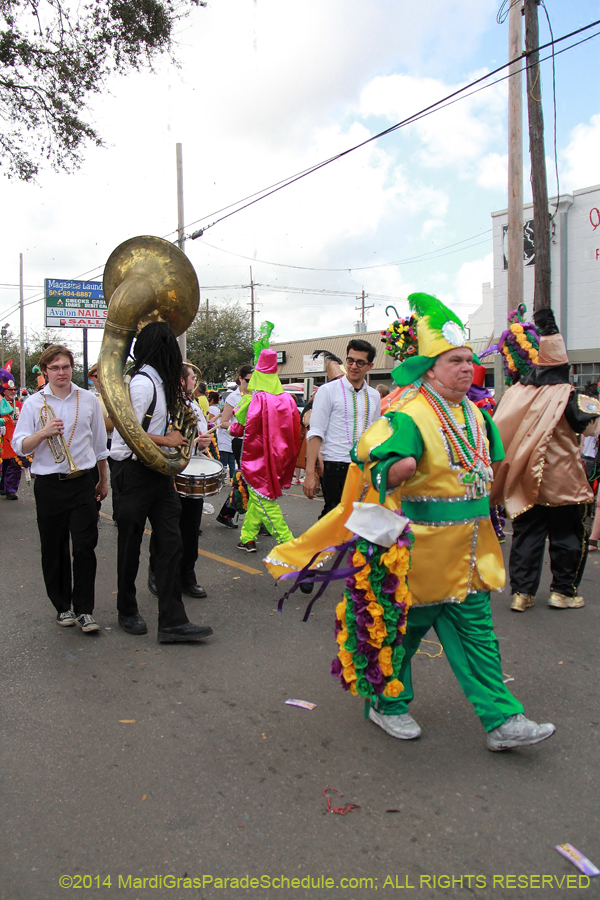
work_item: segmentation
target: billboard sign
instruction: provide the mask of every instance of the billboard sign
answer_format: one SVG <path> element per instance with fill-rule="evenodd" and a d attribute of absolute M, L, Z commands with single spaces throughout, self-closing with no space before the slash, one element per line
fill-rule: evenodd
<path fill-rule="evenodd" d="M 314 360 L 312 355 L 303 355 L 303 373 L 316 373 L 325 371 L 325 364 L 324 355 L 319 355 Z"/>
<path fill-rule="evenodd" d="M 91 281 L 79 281 L 49 278 L 45 280 L 46 327 L 103 328 L 107 315 L 107 309 L 103 293 L 102 283 Z"/>

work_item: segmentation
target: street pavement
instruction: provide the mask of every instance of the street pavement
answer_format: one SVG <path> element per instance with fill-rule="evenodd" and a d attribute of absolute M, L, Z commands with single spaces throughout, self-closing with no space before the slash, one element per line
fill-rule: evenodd
<path fill-rule="evenodd" d="M 116 533 L 106 501 L 101 516 L 95 615 L 102 629 L 96 637 L 74 628 L 59 629 L 43 586 L 32 488 L 23 483 L 17 504 L 0 500 L 1 553 L 0 654 L 2 676 L 0 899 L 5 900 L 56 900 L 69 897 L 158 898 L 367 898 L 408 894 L 414 898 L 555 898 L 600 896 L 600 878 L 578 882 L 578 872 L 553 847 L 567 841 L 600 865 L 598 818 L 598 748 L 600 728 L 598 693 L 599 562 L 591 555 L 581 588 L 588 604 L 582 610 L 554 611 L 546 607 L 549 581 L 546 564 L 536 607 L 521 616 L 510 612 L 507 592 L 493 597 L 495 625 L 510 686 L 532 719 L 556 723 L 557 735 L 539 746 L 495 755 L 486 750 L 484 730 L 457 684 L 432 632 L 414 663 L 415 700 L 411 711 L 424 730 L 419 741 L 398 742 L 364 719 L 362 701 L 343 692 L 328 672 L 334 654 L 333 615 L 341 588 L 332 585 L 306 624 L 301 623 L 307 597 L 294 593 L 279 615 L 276 603 L 283 592 L 261 568 L 271 540 L 262 537 L 257 555 L 237 550 L 238 535 L 204 515 L 197 575 L 209 593 L 206 601 L 185 600 L 191 621 L 211 624 L 215 635 L 199 645 L 156 644 L 156 599 L 146 590 L 147 535 L 144 539 L 138 586 L 140 608 L 149 625 L 149 635 L 135 638 L 120 631 L 116 616 Z M 317 518 L 321 501 L 308 501 L 295 485 L 281 502 L 291 529 L 298 535 Z M 332 807 L 359 806 L 343 816 L 326 811 L 329 786 Z M 312 711 L 283 704 L 290 697 L 316 703 Z M 217 512 L 225 494 L 212 499 Z"/>

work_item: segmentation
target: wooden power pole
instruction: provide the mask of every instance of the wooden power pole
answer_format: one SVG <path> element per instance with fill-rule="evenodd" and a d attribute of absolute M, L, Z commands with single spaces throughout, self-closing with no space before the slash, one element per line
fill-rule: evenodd
<path fill-rule="evenodd" d="M 182 252 L 185 252 L 184 212 L 183 171 L 182 144 L 177 142 L 176 147 L 177 194 L 178 222 L 177 235 L 177 245 Z M 180 346 L 182 357 L 185 361 L 187 353 L 186 333 L 185 332 L 177 338 Z"/>
<path fill-rule="evenodd" d="M 509 65 L 508 130 L 508 213 L 507 256 L 508 266 L 507 313 L 517 308 L 523 300 L 524 274 L 523 230 L 523 143 L 522 126 L 523 122 L 522 31 L 522 7 L 520 2 L 512 2 L 509 14 Z"/>
<path fill-rule="evenodd" d="M 550 218 L 549 213 L 545 157 L 541 81 L 539 54 L 538 0 L 525 0 L 525 41 L 528 54 L 527 85 L 532 190 L 534 210 L 535 274 L 534 301 L 534 311 L 551 306 Z"/>

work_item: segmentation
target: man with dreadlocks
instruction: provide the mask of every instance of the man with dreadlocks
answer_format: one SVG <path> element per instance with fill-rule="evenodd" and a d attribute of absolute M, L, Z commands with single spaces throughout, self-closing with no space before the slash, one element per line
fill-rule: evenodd
<path fill-rule="evenodd" d="M 171 477 L 150 469 L 137 459 L 119 434 L 115 433 L 111 448 L 111 457 L 115 460 L 112 471 L 114 509 L 118 528 L 117 577 L 118 581 L 117 604 L 119 625 L 129 634 L 140 635 L 147 633 L 147 626 L 138 609 L 135 580 L 138 572 L 140 551 L 146 518 L 150 520 L 154 541 L 154 573 L 159 605 L 158 626 L 158 641 L 162 643 L 199 641 L 213 633 L 211 627 L 190 624 L 183 604 L 180 566 L 182 555 L 182 540 L 180 530 L 181 503 Z M 137 336 L 133 351 L 134 367 L 129 389 L 132 406 L 136 417 L 153 442 L 160 447 L 181 447 L 187 442 L 180 432 L 168 429 L 169 421 L 173 418 L 178 400 L 184 400 L 181 381 L 182 356 L 176 339 L 168 324 L 156 322 L 146 325 Z"/>
<path fill-rule="evenodd" d="M 344 687 L 368 700 L 370 720 L 391 736 L 405 741 L 419 737 L 422 731 L 408 711 L 412 698 L 411 659 L 431 627 L 439 637 L 451 667 L 486 730 L 488 749 L 496 751 L 538 743 L 555 733 L 553 724 L 538 725 L 523 716 L 523 708 L 504 685 L 498 642 L 493 632 L 489 593 L 503 588 L 505 576 L 501 551 L 490 520 L 489 495 L 493 462 L 503 459 L 502 443 L 490 415 L 465 398 L 473 380 L 473 354 L 461 321 L 437 299 L 425 294 L 412 294 L 408 301 L 416 316 L 402 327 L 403 362 L 393 370 L 392 378 L 404 391 L 389 411 L 356 442 L 341 504 L 298 540 L 273 549 L 266 564 L 275 577 L 301 569 L 314 559 L 316 581 L 324 579 L 319 565 L 331 555 L 332 545 L 343 545 L 353 536 L 346 526 L 350 515 L 368 513 L 376 523 L 390 518 L 389 511 L 400 511 L 410 519 L 415 538 L 408 580 L 409 594 L 398 595 L 393 603 L 403 611 L 390 635 L 382 617 L 388 614 L 377 598 L 401 585 L 386 563 L 387 575 L 381 580 L 381 550 L 390 546 L 389 560 L 395 544 L 371 539 L 373 566 L 363 556 L 361 578 L 349 578 L 353 592 L 338 606 L 340 656 L 332 670 Z"/>

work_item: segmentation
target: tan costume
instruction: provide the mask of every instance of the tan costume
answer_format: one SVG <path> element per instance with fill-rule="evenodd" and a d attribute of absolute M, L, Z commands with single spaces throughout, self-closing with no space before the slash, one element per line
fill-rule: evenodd
<path fill-rule="evenodd" d="M 546 538 L 549 538 L 552 579 L 550 605 L 559 608 L 585 605 L 576 594 L 585 566 L 587 548 L 584 524 L 587 505 L 594 500 L 580 456 L 579 435 L 599 433 L 600 429 L 600 402 L 575 390 L 569 382 L 569 364 L 562 337 L 557 331 L 551 311 L 542 310 L 543 320 L 552 331 L 546 336 L 542 327 L 538 364 L 524 380 L 510 388 L 502 398 L 494 417 L 505 448 L 505 459 L 497 468 L 490 502 L 504 505 L 508 515 L 513 521 L 513 538 L 510 561 L 510 575 L 514 611 L 522 611 L 531 606 L 540 581 Z"/>

